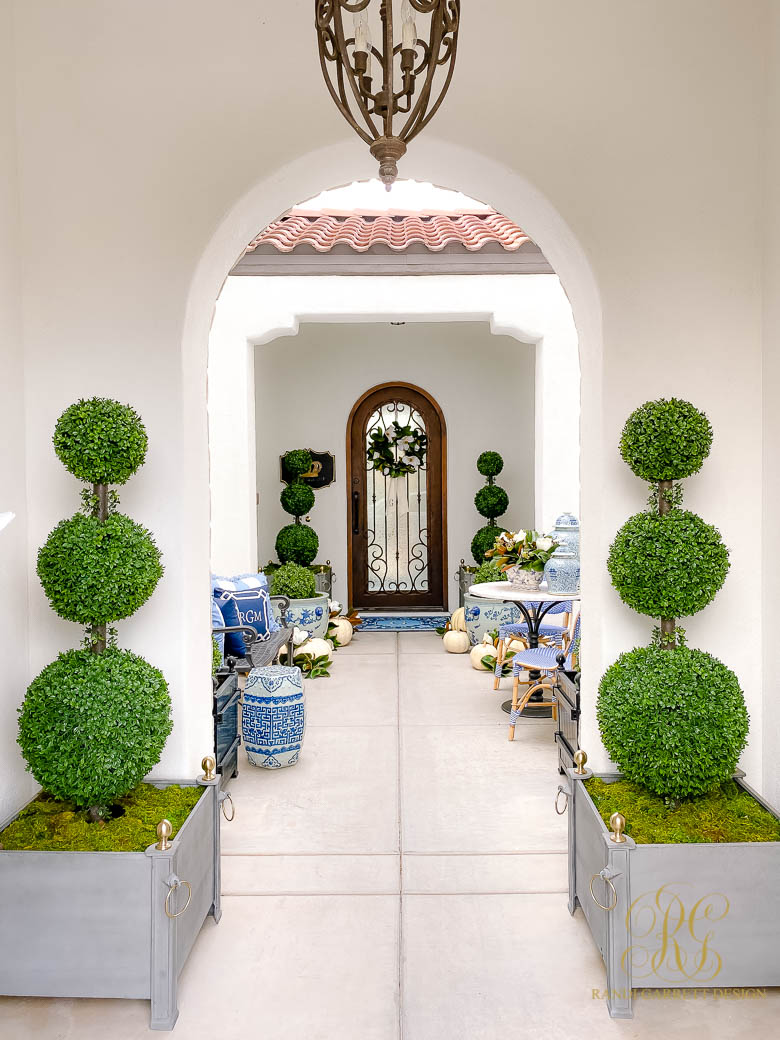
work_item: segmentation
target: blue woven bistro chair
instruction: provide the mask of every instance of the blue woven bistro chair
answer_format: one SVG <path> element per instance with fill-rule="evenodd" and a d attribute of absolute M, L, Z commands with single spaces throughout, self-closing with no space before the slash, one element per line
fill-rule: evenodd
<path fill-rule="evenodd" d="M 513 661 L 513 692 L 509 723 L 509 741 L 514 739 L 516 722 L 533 694 L 541 690 L 553 690 L 555 676 L 559 668 L 566 670 L 572 670 L 572 646 L 580 637 L 580 616 L 579 611 L 573 619 L 574 625 L 563 635 L 563 647 L 547 646 L 524 650 L 515 654 Z M 524 671 L 533 671 L 546 673 L 538 679 L 520 680 L 520 674 Z M 556 719 L 557 706 L 554 700 L 535 702 L 550 705 Z M 528 687 L 521 698 L 518 692 L 521 682 Z M 562 666 L 557 659 L 563 653 L 564 657 Z"/>
<path fill-rule="evenodd" d="M 499 690 L 507 650 L 512 642 L 517 641 L 523 643 L 523 650 L 528 649 L 528 624 L 524 621 L 504 625 L 499 627 L 499 640 L 494 675 L 494 690 Z M 542 644 L 555 646 L 561 649 L 563 636 L 568 627 L 569 619 L 572 609 L 572 601 L 562 601 L 553 605 L 545 614 L 545 618 L 557 614 L 564 614 L 563 622 L 559 624 L 543 623 L 540 628 L 539 637 Z M 528 603 L 526 608 L 532 608 L 537 605 Z"/>

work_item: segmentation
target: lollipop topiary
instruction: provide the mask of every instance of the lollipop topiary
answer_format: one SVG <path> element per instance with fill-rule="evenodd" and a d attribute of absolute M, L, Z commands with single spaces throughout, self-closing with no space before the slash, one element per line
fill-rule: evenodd
<path fill-rule="evenodd" d="M 478 512 L 489 521 L 486 525 L 480 528 L 472 540 L 471 549 L 474 560 L 478 565 L 485 562 L 485 553 L 492 548 L 499 533 L 499 528 L 495 521 L 508 510 L 509 497 L 504 489 L 495 484 L 495 477 L 503 470 L 503 459 L 498 452 L 488 451 L 480 454 L 477 460 L 477 468 L 480 474 L 486 477 L 486 486 L 480 489 L 475 496 L 475 506 Z"/>
<path fill-rule="evenodd" d="M 302 476 L 311 470 L 313 463 L 312 454 L 303 448 L 288 451 L 284 459 L 286 468 L 292 478 L 281 493 L 280 500 L 284 511 L 295 517 L 294 523 L 286 526 L 279 531 L 275 544 L 276 552 L 282 564 L 290 562 L 305 566 L 311 564 L 316 557 L 319 547 L 319 539 L 314 530 L 303 523 L 301 518 L 311 510 L 315 501 L 315 495 L 311 487 L 303 482 Z"/>
<path fill-rule="evenodd" d="M 675 619 L 698 612 L 711 601 L 724 582 L 728 569 L 728 552 L 716 530 L 695 514 L 680 508 L 682 493 L 672 482 L 699 470 L 709 451 L 713 435 L 708 419 L 690 403 L 674 399 L 646 403 L 628 418 L 621 440 L 621 455 L 638 475 L 654 481 L 650 510 L 632 517 L 619 531 L 610 550 L 608 565 L 613 583 L 624 602 L 639 612 L 660 619 L 652 645 L 623 654 L 607 671 L 600 682 L 597 715 L 605 748 L 625 776 L 668 798 L 676 799 L 706 793 L 732 775 L 746 742 L 749 721 L 738 679 L 726 666 L 706 652 L 687 648 Z"/>
<path fill-rule="evenodd" d="M 95 820 L 106 813 L 108 805 L 138 784 L 159 759 L 171 727 L 170 701 L 164 676 L 144 659 L 117 648 L 106 626 L 133 613 L 151 595 L 162 573 L 159 553 L 150 532 L 116 510 L 118 496 L 107 487 L 109 482 L 124 483 L 145 460 L 147 437 L 141 420 L 130 407 L 96 397 L 71 406 L 61 416 L 54 435 L 55 451 L 71 472 L 92 485 L 82 493 L 85 515 L 77 515 L 58 524 L 39 553 L 38 574 L 53 609 L 65 618 L 88 626 L 84 649 L 64 652 L 31 683 L 19 713 L 19 742 L 31 772 L 47 792 L 88 809 Z"/>

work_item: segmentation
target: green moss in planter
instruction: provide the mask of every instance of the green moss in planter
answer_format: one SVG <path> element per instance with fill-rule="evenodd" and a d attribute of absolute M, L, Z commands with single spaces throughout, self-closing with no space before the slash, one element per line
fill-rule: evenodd
<path fill-rule="evenodd" d="M 204 791 L 203 787 L 174 785 L 159 789 L 149 784 L 140 784 L 116 802 L 113 808 L 117 815 L 105 820 L 90 822 L 86 812 L 72 803 L 57 800 L 43 791 L 0 835 L 0 847 L 5 850 L 104 851 L 141 852 L 157 841 L 156 826 L 163 819 L 168 819 L 173 827 L 173 838 L 184 823 Z"/>
<path fill-rule="evenodd" d="M 625 780 L 608 783 L 596 776 L 583 782 L 607 827 L 612 813 L 619 812 L 626 818 L 626 833 L 639 844 L 771 842 L 780 841 L 780 821 L 732 780 L 699 797 L 683 800 L 673 805 L 639 785 Z"/>

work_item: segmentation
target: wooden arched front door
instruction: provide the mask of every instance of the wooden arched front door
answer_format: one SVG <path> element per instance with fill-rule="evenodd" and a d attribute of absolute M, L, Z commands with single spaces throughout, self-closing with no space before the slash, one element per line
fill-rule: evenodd
<path fill-rule="evenodd" d="M 352 410 L 347 427 L 348 560 L 350 605 L 357 608 L 390 610 L 446 608 L 446 432 L 443 414 L 432 396 L 412 384 L 396 383 L 375 387 L 362 396 Z M 395 462 L 403 462 L 403 447 L 396 444 L 399 429 L 410 429 L 417 446 L 424 437 L 423 459 L 411 462 L 411 472 L 396 475 L 374 457 L 369 457 L 369 447 L 375 445 L 378 432 Z"/>

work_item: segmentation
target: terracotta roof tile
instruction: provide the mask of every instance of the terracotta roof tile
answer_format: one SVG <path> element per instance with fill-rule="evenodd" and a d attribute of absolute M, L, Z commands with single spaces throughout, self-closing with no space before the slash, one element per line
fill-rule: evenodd
<path fill-rule="evenodd" d="M 340 216 L 324 213 L 306 215 L 292 212 L 271 224 L 249 244 L 248 253 L 262 246 L 270 246 L 282 253 L 290 253 L 303 245 L 325 254 L 337 245 L 344 245 L 358 252 L 365 252 L 379 244 L 401 253 L 415 243 L 435 252 L 443 251 L 449 243 L 456 243 L 475 253 L 489 243 L 496 243 L 507 251 L 516 251 L 529 240 L 528 236 L 508 218 L 495 212 L 479 214 L 437 214 L 377 215 L 355 214 Z"/>

